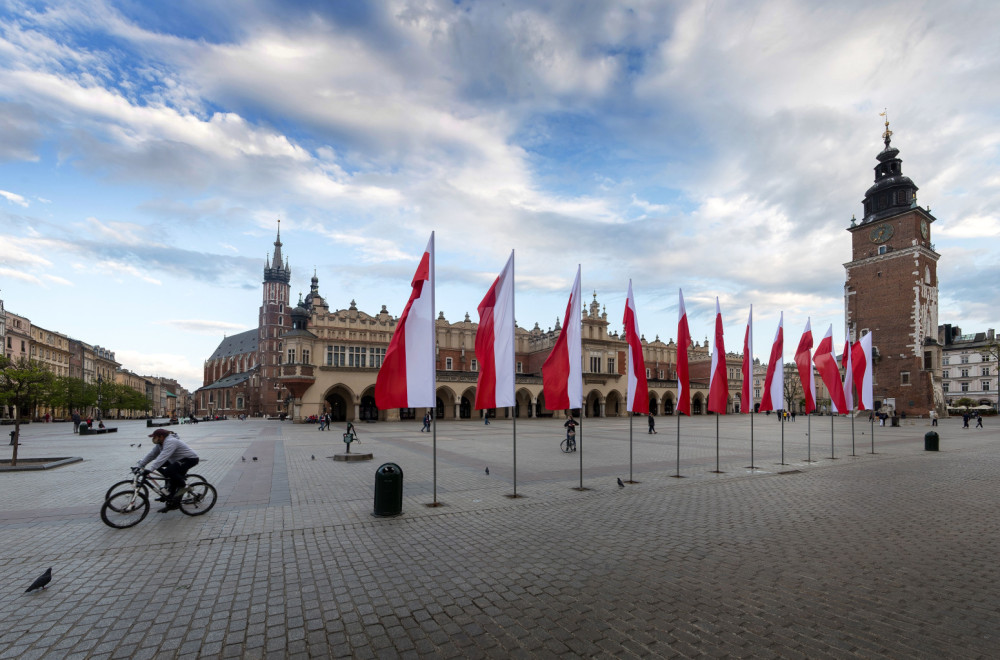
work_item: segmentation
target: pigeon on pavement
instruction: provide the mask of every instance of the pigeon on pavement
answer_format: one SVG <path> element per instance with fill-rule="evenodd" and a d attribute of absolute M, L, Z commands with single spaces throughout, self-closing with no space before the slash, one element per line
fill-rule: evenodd
<path fill-rule="evenodd" d="M 259 459 L 256 457 L 252 457 L 252 461 L 256 461 L 255 462 Z"/>
<path fill-rule="evenodd" d="M 246 461 L 245 457 L 241 457 L 242 462 L 245 462 Z"/>
<path fill-rule="evenodd" d="M 50 567 L 27 588 L 25 592 L 26 593 L 39 589 L 45 588 L 47 584 L 51 581 L 51 575 L 52 569 Z"/>
<path fill-rule="evenodd" d="M 624 488 L 625 486 L 625 485 L 621 479 L 619 478 L 618 477 L 617 481 L 619 488 Z"/>
<path fill-rule="evenodd" d="M 315 455 L 311 455 L 311 460 L 315 460 Z"/>
<path fill-rule="evenodd" d="M 490 469 L 489 471 L 488 465 L 485 469 L 485 474 L 488 475 L 490 474 Z"/>

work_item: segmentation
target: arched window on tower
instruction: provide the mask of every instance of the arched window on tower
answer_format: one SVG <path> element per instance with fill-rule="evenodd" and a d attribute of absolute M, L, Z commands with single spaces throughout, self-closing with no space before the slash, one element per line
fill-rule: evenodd
<path fill-rule="evenodd" d="M 932 284 L 931 275 L 930 271 L 929 266 L 925 266 L 925 282 L 926 284 L 931 285 Z"/>

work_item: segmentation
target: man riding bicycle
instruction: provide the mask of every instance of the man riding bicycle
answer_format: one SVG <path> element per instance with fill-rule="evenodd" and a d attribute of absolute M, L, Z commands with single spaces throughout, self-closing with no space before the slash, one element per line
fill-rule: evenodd
<path fill-rule="evenodd" d="M 576 445 L 575 441 L 576 427 L 578 424 L 574 418 L 571 415 L 564 424 L 566 431 L 566 437 L 567 445 L 570 451 L 575 450 Z"/>
<path fill-rule="evenodd" d="M 147 473 L 157 469 L 166 479 L 168 487 L 168 493 L 165 506 L 158 511 L 162 513 L 179 508 L 177 493 L 184 485 L 187 472 L 199 462 L 198 456 L 189 446 L 182 442 L 177 434 L 162 428 L 154 431 L 150 436 L 154 444 L 153 449 L 142 459 L 138 463 L 135 469 L 144 469 Z"/>

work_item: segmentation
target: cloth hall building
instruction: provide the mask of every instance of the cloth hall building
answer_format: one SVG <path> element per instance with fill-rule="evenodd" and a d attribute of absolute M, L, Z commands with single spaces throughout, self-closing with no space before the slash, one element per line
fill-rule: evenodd
<path fill-rule="evenodd" d="M 374 397 L 375 380 L 398 320 L 384 307 L 375 315 L 359 310 L 353 300 L 347 309 L 331 310 L 319 291 L 318 277 L 313 273 L 309 294 L 293 305 L 290 300 L 291 267 L 283 255 L 280 228 L 264 270 L 262 297 L 257 328 L 225 338 L 204 364 L 204 386 L 194 394 L 198 415 L 240 415 L 289 417 L 298 422 L 329 411 L 335 421 L 421 419 L 425 408 L 378 410 Z M 582 314 L 583 370 L 586 417 L 626 416 L 626 343 L 624 337 L 608 331 L 608 319 L 595 294 Z M 474 351 L 477 324 L 466 315 L 463 321 L 449 322 L 441 312 L 436 322 L 437 342 L 437 419 L 481 418 L 485 411 L 473 410 L 478 372 Z M 516 406 L 512 413 L 520 417 L 564 416 L 545 407 L 540 370 L 560 333 L 559 320 L 553 330 L 516 328 Z M 676 343 L 657 339 L 642 342 L 650 393 L 649 409 L 656 415 L 673 414 L 676 395 Z M 692 380 L 692 413 L 705 414 L 709 383 Z M 688 350 L 692 366 L 711 360 L 707 344 L 695 343 Z M 730 410 L 738 404 L 739 380 L 730 382 Z M 513 410 L 502 409 L 484 413 L 509 417 Z"/>

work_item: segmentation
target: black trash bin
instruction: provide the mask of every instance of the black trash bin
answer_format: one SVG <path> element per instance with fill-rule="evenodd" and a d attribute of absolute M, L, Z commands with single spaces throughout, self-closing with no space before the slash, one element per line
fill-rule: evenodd
<path fill-rule="evenodd" d="M 393 516 L 401 514 L 402 510 L 403 480 L 403 473 L 400 467 L 394 463 L 386 463 L 377 468 L 375 480 L 374 509 L 373 516 Z"/>
<path fill-rule="evenodd" d="M 925 451 L 939 451 L 939 436 L 937 432 L 932 431 L 925 433 Z"/>

